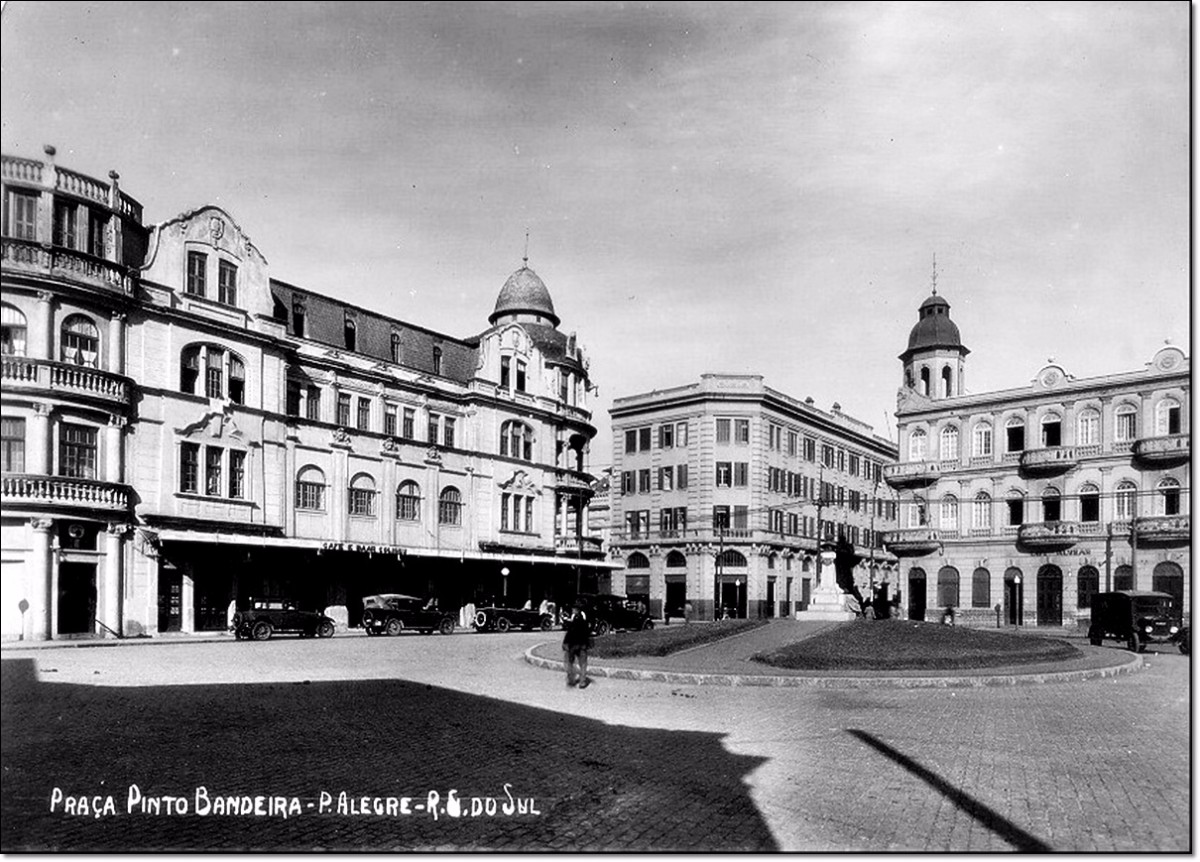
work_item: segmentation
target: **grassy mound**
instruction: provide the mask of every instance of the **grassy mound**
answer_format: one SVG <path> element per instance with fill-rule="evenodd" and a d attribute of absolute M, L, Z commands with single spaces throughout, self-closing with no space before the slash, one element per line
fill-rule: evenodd
<path fill-rule="evenodd" d="M 1064 640 L 903 620 L 874 621 L 857 621 L 835 627 L 783 648 L 754 656 L 755 661 L 782 668 L 837 671 L 964 670 L 1060 661 L 1081 656 L 1080 651 Z"/>
<path fill-rule="evenodd" d="M 687 648 L 712 642 L 765 625 L 767 620 L 738 619 L 706 623 L 700 623 L 641 631 L 622 632 L 595 638 L 589 655 L 594 658 L 620 658 L 642 656 L 662 657 Z"/>

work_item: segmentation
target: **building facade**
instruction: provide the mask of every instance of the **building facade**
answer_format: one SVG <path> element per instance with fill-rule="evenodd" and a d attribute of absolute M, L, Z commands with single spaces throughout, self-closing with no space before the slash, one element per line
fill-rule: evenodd
<path fill-rule="evenodd" d="M 483 332 L 463 338 L 445 335 L 273 279 L 266 259 L 227 211 L 208 205 L 156 225 L 143 226 L 140 206 L 120 190 L 115 172 L 107 184 L 57 167 L 50 147 L 44 161 L 3 156 L 3 594 L 0 624 L 5 639 L 224 630 L 231 601 L 253 595 L 286 595 L 331 611 L 349 625 L 358 623 L 363 595 L 385 591 L 433 595 L 446 607 L 486 597 L 515 602 L 567 599 L 577 591 L 605 585 L 610 564 L 587 528 L 593 478 L 587 469 L 592 425 L 588 360 L 574 335 L 562 332 L 546 285 L 526 264 L 505 281 Z"/>
<path fill-rule="evenodd" d="M 972 395 L 964 388 L 965 348 L 946 300 L 935 291 L 921 305 L 902 360 L 902 384 L 898 396 L 899 463 L 884 469 L 885 480 L 900 493 L 900 524 L 884 541 L 900 560 L 909 618 L 922 619 L 930 609 L 957 608 L 957 619 L 977 625 L 1086 625 L 1093 593 L 1110 589 L 1154 589 L 1171 593 L 1186 610 L 1190 601 L 1190 361 L 1178 347 L 1164 346 L 1142 370 L 1078 379 L 1051 360 L 1026 387 Z"/>
<path fill-rule="evenodd" d="M 881 480 L 883 466 L 896 460 L 895 444 L 874 435 L 871 427 L 843 413 L 837 403 L 829 413 L 765 386 L 760 375 L 704 374 L 698 383 L 616 399 L 611 410 L 614 440 L 611 500 L 612 524 L 611 555 L 624 561 L 625 571 L 614 573 L 614 591 L 646 601 L 652 613 L 692 619 L 786 616 L 805 607 L 816 584 L 819 546 L 845 535 L 861 560 L 855 579 L 864 588 L 891 579 L 895 560 L 882 546 L 882 534 L 895 525 L 895 496 Z"/>

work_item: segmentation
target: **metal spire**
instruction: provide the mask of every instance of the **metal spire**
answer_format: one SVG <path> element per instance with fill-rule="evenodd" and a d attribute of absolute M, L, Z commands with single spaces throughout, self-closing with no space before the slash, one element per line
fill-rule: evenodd
<path fill-rule="evenodd" d="M 526 231 L 525 246 L 525 250 L 523 258 L 523 262 L 527 267 L 528 259 L 529 233 L 528 227 Z"/>
<path fill-rule="evenodd" d="M 932 294 L 937 296 L 937 279 L 936 256 L 936 251 L 933 254 L 932 283 Z"/>

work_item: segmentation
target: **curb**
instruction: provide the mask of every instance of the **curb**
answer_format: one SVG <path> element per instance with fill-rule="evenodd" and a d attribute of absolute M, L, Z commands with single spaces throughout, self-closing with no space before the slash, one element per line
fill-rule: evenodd
<path fill-rule="evenodd" d="M 741 686 L 836 689 L 881 688 L 979 688 L 1069 682 L 1110 677 L 1136 672 L 1144 666 L 1141 655 L 1133 655 L 1128 661 L 1106 667 L 1075 670 L 1024 673 L 1012 672 L 985 676 L 931 677 L 903 676 L 852 676 L 830 677 L 793 675 L 700 673 L 599 666 L 589 662 L 587 675 L 615 679 L 662 682 L 675 684 L 730 687 Z M 533 654 L 540 644 L 528 649 L 524 655 L 525 661 L 535 667 L 565 672 L 565 664 L 561 661 L 541 657 Z"/>

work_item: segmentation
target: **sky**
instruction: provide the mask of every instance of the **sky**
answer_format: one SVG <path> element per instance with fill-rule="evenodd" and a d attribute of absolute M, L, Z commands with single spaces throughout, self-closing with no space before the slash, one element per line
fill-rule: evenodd
<path fill-rule="evenodd" d="M 892 438 L 902 353 L 934 272 L 968 349 L 966 389 L 981 392 L 1027 385 L 1051 357 L 1078 378 L 1138 369 L 1169 339 L 1190 352 L 1190 4 L 1181 2 L 981 3 L 54 3 L 13 0 L 4 5 L 0 59 L 0 143 L 4 153 L 41 159 L 43 144 L 55 144 L 58 164 L 103 179 L 113 168 L 152 224 L 208 203 L 225 207 L 266 257 L 273 277 L 457 337 L 483 332 L 498 292 L 525 254 L 550 291 L 564 331 L 575 331 L 590 357 L 597 436 L 589 459 L 594 470 L 612 462 L 608 412 L 614 398 L 694 382 L 704 372 L 759 373 L 777 391 L 842 409 Z"/>

